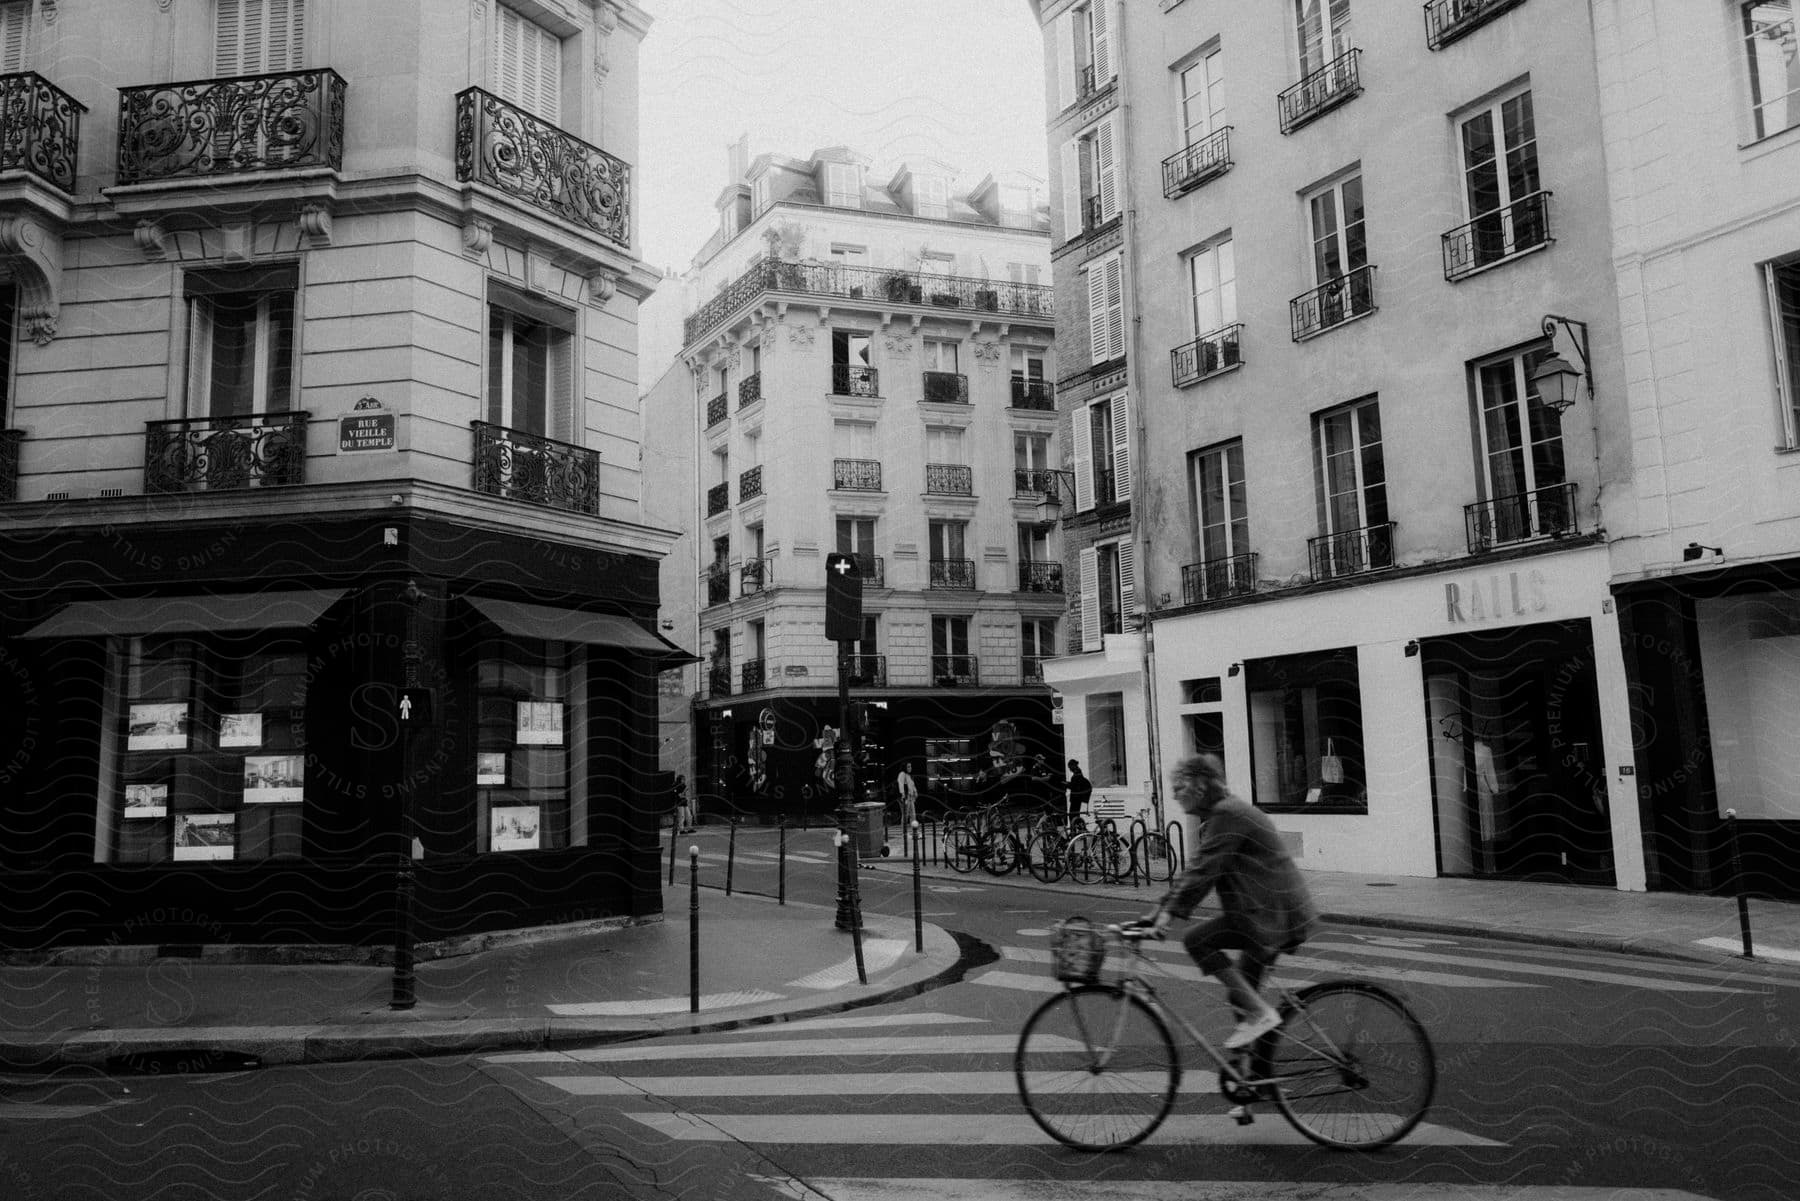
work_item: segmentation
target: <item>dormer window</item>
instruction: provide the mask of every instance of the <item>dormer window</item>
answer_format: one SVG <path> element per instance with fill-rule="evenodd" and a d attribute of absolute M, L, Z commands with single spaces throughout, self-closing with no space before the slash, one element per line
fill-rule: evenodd
<path fill-rule="evenodd" d="M 941 177 L 915 177 L 913 181 L 915 216 L 942 219 L 948 216 L 949 187 L 947 180 Z"/>
<path fill-rule="evenodd" d="M 770 204 L 770 178 L 766 173 L 756 177 L 751 183 L 751 215 L 753 219 L 767 209 Z"/>
<path fill-rule="evenodd" d="M 836 207 L 861 208 L 861 181 L 859 168 L 853 164 L 827 163 L 825 170 L 826 204 Z"/>

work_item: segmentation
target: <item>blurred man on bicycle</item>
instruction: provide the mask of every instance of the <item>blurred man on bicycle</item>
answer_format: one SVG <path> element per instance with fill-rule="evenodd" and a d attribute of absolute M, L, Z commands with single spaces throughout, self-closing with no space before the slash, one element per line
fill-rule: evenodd
<path fill-rule="evenodd" d="M 1222 762 L 1212 754 L 1191 756 L 1177 764 L 1171 776 L 1172 793 L 1187 813 L 1205 822 L 1204 833 L 1191 864 L 1145 921 L 1160 934 L 1172 918 L 1187 918 L 1208 893 L 1217 890 L 1222 913 L 1191 928 L 1183 937 L 1184 946 L 1203 972 L 1220 980 L 1240 1022 L 1223 1044 L 1229 1051 L 1244 1048 L 1281 1024 L 1281 1017 L 1257 991 L 1262 979 L 1279 954 L 1301 945 L 1315 930 L 1318 920 L 1308 889 L 1273 823 L 1260 811 L 1227 788 Z M 1230 950 L 1242 952 L 1234 964 Z"/>

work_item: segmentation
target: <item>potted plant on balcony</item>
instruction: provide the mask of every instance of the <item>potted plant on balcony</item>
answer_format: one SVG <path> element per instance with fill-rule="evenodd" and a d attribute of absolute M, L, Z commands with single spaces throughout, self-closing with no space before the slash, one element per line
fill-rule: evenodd
<path fill-rule="evenodd" d="M 904 271 L 892 271 L 882 279 L 882 286 L 887 299 L 894 302 L 905 303 L 920 303 L 922 290 L 910 274 Z"/>

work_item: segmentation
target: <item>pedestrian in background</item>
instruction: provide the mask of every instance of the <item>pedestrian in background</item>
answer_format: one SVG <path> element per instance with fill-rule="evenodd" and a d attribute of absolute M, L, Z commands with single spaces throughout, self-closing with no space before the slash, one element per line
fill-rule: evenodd
<path fill-rule="evenodd" d="M 679 833 L 695 833 L 695 820 L 685 775 L 678 774 L 673 787 L 676 800 L 676 824 Z"/>
<path fill-rule="evenodd" d="M 909 834 L 916 819 L 918 791 L 916 784 L 910 772 L 910 763 L 902 762 L 896 777 L 896 787 L 898 795 L 902 828 Z"/>
<path fill-rule="evenodd" d="M 1071 823 L 1081 816 L 1092 795 L 1093 785 L 1082 773 L 1078 760 L 1070 759 L 1068 763 L 1070 774 L 1067 784 L 1068 794 L 1068 815 Z"/>

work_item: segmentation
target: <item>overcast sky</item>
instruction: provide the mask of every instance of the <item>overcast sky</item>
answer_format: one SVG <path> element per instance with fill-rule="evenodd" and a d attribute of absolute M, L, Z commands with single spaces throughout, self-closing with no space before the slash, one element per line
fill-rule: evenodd
<path fill-rule="evenodd" d="M 771 151 L 803 158 L 822 145 L 846 144 L 872 157 L 879 172 L 908 157 L 935 157 L 958 168 L 965 189 L 991 171 L 1020 170 L 1045 178 L 1045 119 L 1041 36 L 1027 0 L 643 0 L 655 23 L 642 47 L 641 225 L 644 258 L 651 266 L 684 269 L 716 224 L 715 200 L 727 181 L 727 146 L 748 132 L 750 157 Z"/>

